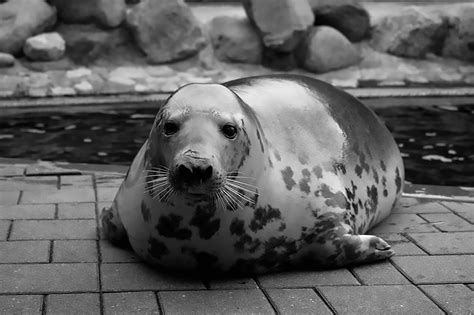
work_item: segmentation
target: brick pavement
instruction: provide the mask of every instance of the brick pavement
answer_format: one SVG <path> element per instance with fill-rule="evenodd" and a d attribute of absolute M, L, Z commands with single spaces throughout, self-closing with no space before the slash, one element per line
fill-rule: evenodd
<path fill-rule="evenodd" d="M 42 165 L 0 164 L 0 314 L 161 314 L 206 313 L 311 314 L 465 314 L 474 313 L 474 202 L 472 190 L 458 190 L 458 197 L 452 188 L 447 196 L 439 195 L 440 187 L 430 187 L 419 191 L 437 191 L 436 195 L 407 195 L 393 214 L 373 231 L 391 243 L 398 254 L 387 262 L 328 271 L 298 271 L 259 276 L 252 278 L 202 280 L 170 274 L 148 267 L 132 252 L 120 249 L 101 239 L 98 227 L 97 215 L 101 207 L 108 204 L 120 184 L 123 174 L 62 171 Z"/>

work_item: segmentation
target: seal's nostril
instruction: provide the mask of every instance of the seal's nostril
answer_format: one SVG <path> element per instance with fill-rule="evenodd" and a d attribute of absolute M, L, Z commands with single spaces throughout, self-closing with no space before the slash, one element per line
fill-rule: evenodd
<path fill-rule="evenodd" d="M 203 179 L 208 179 L 212 177 L 213 170 L 212 166 L 208 166 L 205 170 L 203 175 Z"/>
<path fill-rule="evenodd" d="M 182 164 L 178 166 L 177 171 L 178 175 L 184 179 L 188 179 L 187 180 L 191 179 L 192 175 L 192 170 L 187 167 L 183 164 Z"/>

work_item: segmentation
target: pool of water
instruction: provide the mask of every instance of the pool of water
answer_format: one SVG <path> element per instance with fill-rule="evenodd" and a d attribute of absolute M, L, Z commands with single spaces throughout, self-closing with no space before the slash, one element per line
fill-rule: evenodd
<path fill-rule="evenodd" d="M 119 111 L 109 110 L 100 112 L 76 113 L 72 114 L 51 112 L 43 113 L 27 113 L 11 116 L 0 116 L 0 156 L 10 158 L 37 159 L 78 163 L 118 164 L 128 165 L 146 138 L 153 122 L 156 109 L 128 109 Z M 377 114 L 381 117 L 394 136 L 403 155 L 406 171 L 406 180 L 418 184 L 474 186 L 474 106 L 462 105 L 460 106 L 408 106 L 376 109 Z"/>

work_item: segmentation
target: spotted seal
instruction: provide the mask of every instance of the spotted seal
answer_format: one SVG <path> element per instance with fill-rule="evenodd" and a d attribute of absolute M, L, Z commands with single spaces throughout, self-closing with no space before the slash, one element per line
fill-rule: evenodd
<path fill-rule="evenodd" d="M 174 92 L 159 110 L 148 138 L 136 156 L 110 208 L 103 209 L 101 221 L 106 237 L 117 244 L 128 240 L 135 252 L 150 264 L 187 271 L 237 273 L 263 273 L 294 268 L 331 268 L 380 260 L 391 256 L 395 253 L 383 239 L 364 233 L 389 215 L 402 191 L 404 170 L 400 153 L 393 137 L 372 111 L 352 96 L 324 82 L 303 76 L 287 75 L 271 75 L 245 78 L 221 84 L 188 84 Z"/>

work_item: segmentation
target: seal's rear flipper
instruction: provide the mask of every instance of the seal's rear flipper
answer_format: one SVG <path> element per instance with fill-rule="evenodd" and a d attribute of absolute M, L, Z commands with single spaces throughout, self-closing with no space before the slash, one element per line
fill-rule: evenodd
<path fill-rule="evenodd" d="M 387 259 L 394 255 L 395 253 L 389 244 L 379 237 L 371 235 L 357 235 L 345 234 L 340 240 L 342 243 L 343 254 L 345 257 L 344 261 L 347 265 L 367 263 Z"/>
<path fill-rule="evenodd" d="M 105 238 L 114 244 L 121 247 L 128 247 L 130 246 L 127 233 L 117 213 L 115 205 L 110 206 L 112 207 L 107 208 L 103 208 L 100 216 L 102 228 L 102 232 Z"/>

